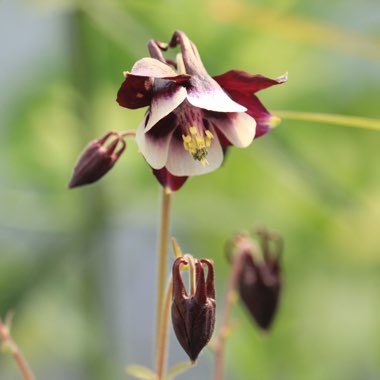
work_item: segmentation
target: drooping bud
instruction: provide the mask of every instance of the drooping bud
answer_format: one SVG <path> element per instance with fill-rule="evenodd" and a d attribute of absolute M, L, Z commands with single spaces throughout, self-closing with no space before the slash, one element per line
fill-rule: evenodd
<path fill-rule="evenodd" d="M 261 236 L 261 253 L 259 246 L 247 236 L 241 235 L 235 240 L 236 248 L 236 254 L 240 255 L 239 260 L 241 260 L 240 266 L 240 273 L 238 276 L 238 290 L 242 301 L 250 313 L 261 329 L 265 330 L 269 330 L 277 311 L 280 297 L 282 281 L 280 261 L 280 257 L 282 249 L 282 240 L 276 235 L 270 234 L 265 230 L 261 230 L 257 233 Z"/>
<path fill-rule="evenodd" d="M 215 320 L 215 298 L 213 265 L 211 261 L 206 259 L 199 260 L 193 259 L 190 255 L 186 255 L 185 258 L 177 258 L 174 263 L 172 272 L 173 278 L 173 290 L 172 311 L 171 309 L 173 327 L 178 341 L 190 358 L 193 363 L 196 360 L 200 352 L 210 340 L 214 330 Z M 195 274 L 195 282 L 190 286 L 190 290 L 188 294 L 183 283 L 181 275 L 181 265 L 189 264 L 190 268 L 190 279 L 194 270 Z M 206 265 L 208 269 L 207 278 L 205 280 L 205 274 L 202 265 Z"/>
<path fill-rule="evenodd" d="M 109 132 L 100 139 L 92 141 L 84 150 L 80 156 L 74 169 L 73 175 L 68 186 L 70 188 L 76 187 L 92 183 L 103 177 L 113 166 L 123 152 L 126 146 L 125 142 L 119 134 L 113 131 Z M 106 141 L 112 136 L 114 138 L 107 147 L 105 145 Z M 116 151 L 116 149 L 120 142 L 121 144 L 120 148 Z"/>

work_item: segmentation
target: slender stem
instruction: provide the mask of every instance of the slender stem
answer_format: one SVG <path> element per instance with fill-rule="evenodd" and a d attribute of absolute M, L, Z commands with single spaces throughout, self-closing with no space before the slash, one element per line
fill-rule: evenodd
<path fill-rule="evenodd" d="M 28 364 L 25 359 L 22 355 L 17 345 L 10 335 L 9 329 L 7 325 L 0 319 L 0 337 L 3 341 L 3 346 L 10 350 L 23 376 L 24 380 L 36 380 Z"/>
<path fill-rule="evenodd" d="M 349 127 L 353 127 L 365 129 L 380 130 L 380 119 L 369 118 L 353 116 L 345 115 L 332 114 L 316 113 L 302 112 L 292 111 L 274 111 L 275 114 L 281 118 L 285 119 L 306 121 L 322 123 L 339 125 Z"/>
<path fill-rule="evenodd" d="M 135 137 L 136 135 L 136 131 L 132 130 L 133 131 L 124 131 L 120 133 L 120 136 L 123 137 Z"/>
<path fill-rule="evenodd" d="M 169 225 L 170 207 L 170 193 L 167 189 L 163 189 L 161 210 L 161 214 L 159 244 L 158 276 L 157 281 L 157 294 L 156 317 L 156 358 L 158 358 L 161 350 L 166 350 L 166 347 L 163 346 L 161 340 L 162 333 L 161 332 L 163 313 L 165 290 L 165 285 L 167 274 L 168 248 Z"/>
<path fill-rule="evenodd" d="M 222 380 L 223 378 L 224 350 L 225 348 L 225 342 L 228 334 L 230 315 L 231 315 L 232 307 L 236 298 L 235 294 L 235 290 L 240 269 L 242 261 L 241 259 L 241 255 L 235 255 L 232 259 L 232 267 L 230 273 L 227 287 L 224 299 L 222 316 L 222 320 L 216 340 L 215 349 L 214 347 L 215 361 L 214 380 Z"/>
<path fill-rule="evenodd" d="M 158 380 L 164 380 L 167 349 L 167 343 L 169 320 L 170 308 L 172 296 L 172 278 L 171 278 L 168 285 L 165 297 L 163 304 L 162 316 L 161 321 L 159 343 L 157 353 L 157 364 L 156 362 L 157 374 Z"/>

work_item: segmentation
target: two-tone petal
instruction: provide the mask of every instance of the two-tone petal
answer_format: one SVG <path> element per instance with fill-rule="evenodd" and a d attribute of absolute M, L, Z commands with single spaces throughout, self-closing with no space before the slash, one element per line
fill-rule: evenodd
<path fill-rule="evenodd" d="M 272 116 L 255 94 L 257 92 L 277 84 L 281 84 L 287 81 L 287 75 L 282 76 L 275 79 L 268 78 L 261 75 L 253 75 L 244 71 L 236 70 L 231 70 L 221 75 L 213 77 L 216 81 L 233 100 L 247 108 L 247 114 L 254 118 L 257 124 L 255 138 L 260 137 L 271 129 L 271 124 Z"/>

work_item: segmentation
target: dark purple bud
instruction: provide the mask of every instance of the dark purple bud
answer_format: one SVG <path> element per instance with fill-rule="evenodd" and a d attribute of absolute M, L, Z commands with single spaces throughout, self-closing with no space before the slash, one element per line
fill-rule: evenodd
<path fill-rule="evenodd" d="M 75 167 L 73 175 L 68 186 L 70 188 L 76 187 L 92 183 L 98 180 L 106 174 L 114 165 L 126 147 L 126 143 L 117 132 L 109 132 L 100 139 L 92 141 L 81 154 Z M 111 136 L 114 138 L 107 147 L 104 145 Z M 121 144 L 120 148 L 116 151 L 116 149 L 120 142 Z"/>
<path fill-rule="evenodd" d="M 200 352 L 210 340 L 213 333 L 215 322 L 215 303 L 214 274 L 212 262 L 206 259 L 198 260 L 194 260 L 195 268 L 195 289 L 188 295 L 183 283 L 180 271 L 180 266 L 189 262 L 184 258 L 177 258 L 173 265 L 173 289 L 172 312 L 172 323 L 178 341 L 190 358 L 191 362 L 195 362 Z M 206 280 L 202 265 L 206 265 L 208 269 L 207 278 Z"/>
<path fill-rule="evenodd" d="M 282 246 L 279 244 L 271 245 L 272 236 L 266 233 L 262 236 L 261 249 L 262 258 L 258 255 L 258 246 L 254 244 L 248 245 L 244 243 L 244 249 L 239 252 L 240 256 L 240 273 L 238 277 L 238 290 L 242 301 L 250 313 L 261 329 L 266 330 L 270 328 L 278 308 L 282 282 L 281 276 L 280 257 Z M 237 242 L 237 248 L 239 251 L 239 242 Z"/>

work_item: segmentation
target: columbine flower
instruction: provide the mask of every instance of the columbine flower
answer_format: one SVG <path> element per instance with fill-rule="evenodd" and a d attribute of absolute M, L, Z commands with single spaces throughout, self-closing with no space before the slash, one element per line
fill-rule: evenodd
<path fill-rule="evenodd" d="M 185 258 L 177 258 L 173 265 L 172 275 L 173 281 L 172 322 L 174 331 L 179 342 L 192 361 L 196 360 L 200 352 L 209 341 L 213 333 L 215 322 L 215 302 L 214 275 L 212 262 L 206 259 L 198 260 L 189 255 L 185 255 Z M 193 282 L 190 287 L 190 291 L 187 295 L 180 272 L 180 266 L 186 264 L 193 267 L 190 271 L 191 277 L 193 272 L 194 278 L 189 282 Z M 206 280 L 202 265 L 206 265 L 208 269 L 207 279 Z"/>
<path fill-rule="evenodd" d="M 136 140 L 140 150 L 162 185 L 175 191 L 182 186 L 186 177 L 208 173 L 218 168 L 223 162 L 225 147 L 232 145 L 239 147 L 248 147 L 256 135 L 261 135 L 269 130 L 271 116 L 253 93 L 264 88 L 286 81 L 286 77 L 271 79 L 258 75 L 253 75 L 240 71 L 230 71 L 213 79 L 207 72 L 203 65 L 196 47 L 183 32 L 176 31 L 168 45 L 152 40 L 148 43 L 152 58 L 144 58 L 136 62 L 131 71 L 125 73 L 125 80 L 118 91 L 117 100 L 120 105 L 132 109 L 149 106 L 143 122 L 137 130 Z M 176 65 L 163 57 L 162 50 L 180 45 L 181 51 Z M 177 66 L 177 73 L 171 66 Z"/>
<path fill-rule="evenodd" d="M 69 188 L 72 188 L 92 183 L 100 179 L 109 171 L 110 171 L 123 152 L 126 146 L 126 143 L 118 133 L 113 131 L 108 133 L 101 138 L 93 141 L 87 146 L 81 154 L 75 167 L 74 172 L 69 184 Z M 104 145 L 111 136 L 115 138 L 109 143 L 108 147 Z M 120 142 L 120 147 L 116 152 L 116 149 Z"/>

